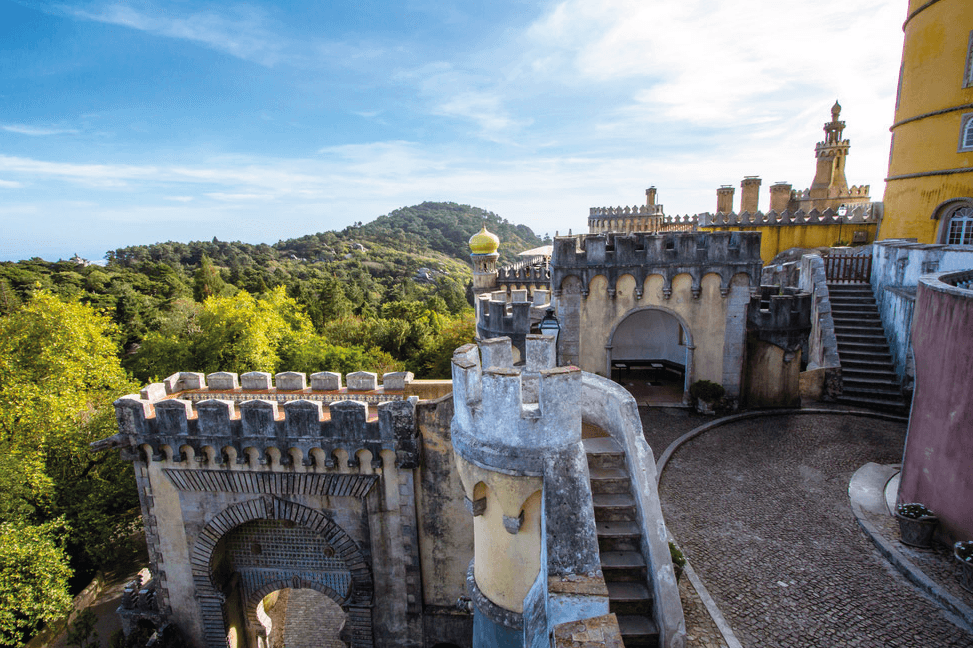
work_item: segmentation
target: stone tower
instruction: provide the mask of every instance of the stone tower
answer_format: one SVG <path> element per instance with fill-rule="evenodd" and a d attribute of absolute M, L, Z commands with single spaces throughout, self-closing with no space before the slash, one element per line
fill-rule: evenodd
<path fill-rule="evenodd" d="M 473 270 L 473 293 L 477 295 L 496 290 L 498 273 L 497 267 L 499 242 L 499 238 L 494 234 L 488 231 L 484 225 L 480 232 L 472 236 L 469 240 Z"/>

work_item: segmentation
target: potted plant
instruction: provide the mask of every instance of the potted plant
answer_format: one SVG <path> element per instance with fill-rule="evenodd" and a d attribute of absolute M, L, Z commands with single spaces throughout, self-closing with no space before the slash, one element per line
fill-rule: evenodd
<path fill-rule="evenodd" d="M 708 380 L 702 379 L 694 382 L 690 387 L 690 397 L 696 401 L 697 409 L 700 413 L 707 414 L 715 414 L 715 405 L 725 396 L 725 390 L 722 385 Z"/>
<path fill-rule="evenodd" d="M 677 583 L 678 583 L 684 570 L 687 561 L 684 555 L 678 547 L 672 541 L 668 541 L 671 559 Z"/>
<path fill-rule="evenodd" d="M 954 556 L 961 565 L 960 584 L 966 590 L 973 592 L 973 541 L 959 541 L 954 544 L 953 550 Z"/>
<path fill-rule="evenodd" d="M 895 516 L 899 524 L 901 540 L 904 544 L 920 548 L 931 548 L 933 535 L 939 520 L 932 511 L 920 503 L 901 503 L 896 506 Z"/>

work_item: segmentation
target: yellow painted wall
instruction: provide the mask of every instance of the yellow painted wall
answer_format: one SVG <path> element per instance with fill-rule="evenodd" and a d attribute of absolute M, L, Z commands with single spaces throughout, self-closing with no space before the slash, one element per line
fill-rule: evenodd
<path fill-rule="evenodd" d="M 839 241 L 851 243 L 855 231 L 865 231 L 867 235 L 866 244 L 874 241 L 877 227 L 875 223 L 859 223 L 853 224 L 845 223 L 840 225 L 787 225 L 712 227 L 700 228 L 700 231 L 756 231 L 761 233 L 761 259 L 765 265 L 781 252 L 790 248 L 799 247 L 803 248 L 832 247 Z"/>
<path fill-rule="evenodd" d="M 715 274 L 705 275 L 702 280 L 700 297 L 696 300 L 692 295 L 692 277 L 688 274 L 679 274 L 672 280 L 672 294 L 668 300 L 663 295 L 664 278 L 660 275 L 651 275 L 645 280 L 642 299 L 637 299 L 635 293 L 636 280 L 630 275 L 623 275 L 617 282 L 615 298 L 609 296 L 607 279 L 599 274 L 589 283 L 589 296 L 581 301 L 581 332 L 579 363 L 583 370 L 604 375 L 607 371 L 608 355 L 605 345 L 615 327 L 633 310 L 648 307 L 657 307 L 678 315 L 688 327 L 695 347 L 694 370 L 689 383 L 701 378 L 723 384 L 723 363 L 728 299 L 720 294 L 720 277 Z M 746 288 L 750 283 L 747 275 L 737 275 L 733 280 L 734 285 Z"/>
<path fill-rule="evenodd" d="M 938 0 L 907 21 L 905 28 L 899 96 L 895 115 L 888 177 L 970 167 L 970 172 L 886 181 L 885 211 L 880 238 L 915 238 L 921 243 L 936 243 L 939 222 L 930 219 L 936 207 L 947 199 L 973 196 L 973 152 L 957 153 L 963 115 L 973 112 L 973 108 L 962 108 L 901 124 L 904 120 L 973 103 L 973 87 L 962 87 L 973 24 L 973 4 L 967 0 Z M 909 15 L 928 3 L 924 0 L 910 0 Z"/>
<path fill-rule="evenodd" d="M 514 612 L 522 613 L 524 599 L 540 573 L 542 549 L 542 478 L 508 475 L 481 468 L 455 455 L 457 466 L 467 497 L 474 501 L 486 497 L 486 507 L 482 514 L 473 517 L 473 531 L 475 551 L 474 564 L 474 575 L 478 588 L 494 604 Z M 522 510 L 524 514 L 523 526 L 516 534 L 509 533 L 503 525 L 503 516 L 517 517 Z"/>

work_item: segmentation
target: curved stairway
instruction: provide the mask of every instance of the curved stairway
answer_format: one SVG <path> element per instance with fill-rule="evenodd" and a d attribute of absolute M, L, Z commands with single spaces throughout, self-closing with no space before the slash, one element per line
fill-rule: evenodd
<path fill-rule="evenodd" d="M 876 302 L 869 283 L 829 283 L 828 288 L 841 366 L 842 390 L 839 402 L 887 411 L 891 413 L 907 415 L 909 405 L 903 397 Z"/>
<path fill-rule="evenodd" d="M 602 570 L 609 594 L 610 612 L 616 613 L 624 644 L 628 648 L 645 646 L 658 647 L 659 634 L 654 620 L 654 606 L 652 593 L 649 587 L 647 567 L 641 551 L 642 535 L 639 525 L 624 453 L 619 444 L 609 437 L 583 439 L 589 467 Z"/>

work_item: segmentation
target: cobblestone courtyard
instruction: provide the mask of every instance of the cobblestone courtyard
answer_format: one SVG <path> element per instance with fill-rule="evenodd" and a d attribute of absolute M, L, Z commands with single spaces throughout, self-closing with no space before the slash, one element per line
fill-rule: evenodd
<path fill-rule="evenodd" d="M 692 440 L 677 451 L 664 472 L 659 491 L 668 525 L 739 639 L 746 646 L 833 647 L 837 646 L 940 647 L 973 647 L 973 637 L 953 625 L 937 607 L 924 598 L 883 560 L 857 525 L 849 505 L 847 486 L 853 472 L 868 461 L 891 464 L 900 461 L 906 425 L 854 416 L 804 415 L 761 418 L 724 425 Z M 678 436 L 707 419 L 644 409 L 643 424 L 656 457 Z"/>

